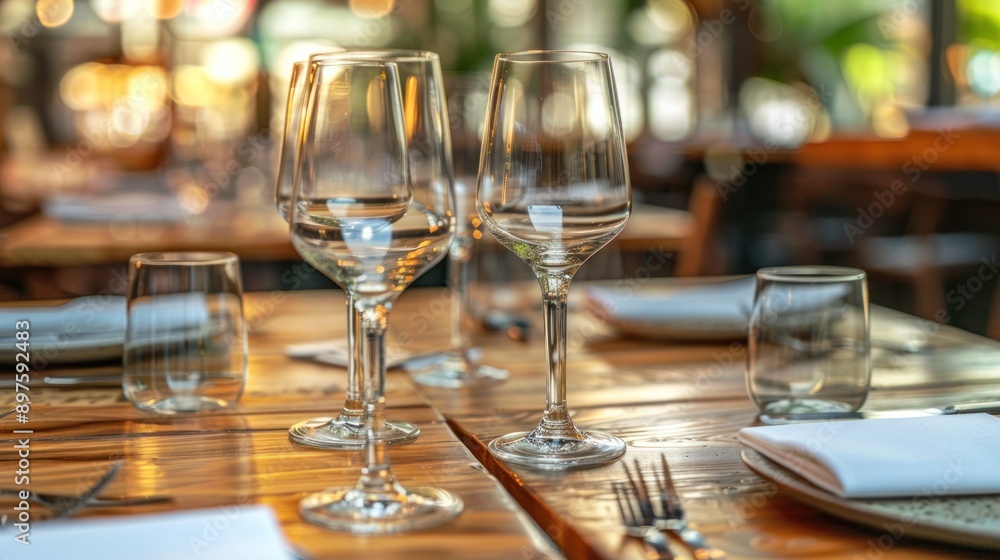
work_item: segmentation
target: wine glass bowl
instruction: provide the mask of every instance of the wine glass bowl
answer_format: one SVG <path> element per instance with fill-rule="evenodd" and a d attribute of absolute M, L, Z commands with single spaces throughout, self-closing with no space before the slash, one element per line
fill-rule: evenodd
<path fill-rule="evenodd" d="M 357 483 L 353 487 L 328 489 L 306 496 L 300 503 L 300 512 L 308 522 L 357 534 L 395 533 L 444 523 L 460 513 L 463 505 L 460 498 L 438 488 L 405 488 L 396 481 L 390 466 L 384 433 L 385 334 L 394 300 L 413 280 L 444 257 L 453 238 L 455 223 L 450 185 L 444 182 L 411 184 L 413 162 L 407 145 L 417 121 L 413 112 L 405 111 L 398 64 L 378 58 L 335 58 L 314 60 L 301 131 L 297 169 L 299 174 L 292 197 L 290 224 L 292 244 L 303 258 L 350 293 L 362 331 L 351 351 L 362 358 L 365 447 L 365 466 Z M 418 74 L 404 74 L 407 95 L 418 95 L 422 88 Z"/>
<path fill-rule="evenodd" d="M 546 408 L 535 430 L 505 435 L 489 443 L 491 453 L 507 462 L 540 469 L 564 469 L 594 466 L 617 460 L 626 451 L 624 441 L 612 435 L 578 430 L 570 417 L 566 401 L 566 302 L 572 276 L 588 258 L 608 243 L 624 228 L 631 210 L 631 195 L 622 129 L 610 59 L 606 54 L 571 51 L 531 51 L 498 54 L 494 64 L 478 178 L 477 210 L 485 226 L 496 239 L 530 266 L 542 288 L 547 367 Z"/>
<path fill-rule="evenodd" d="M 293 425 L 289 430 L 289 438 L 294 442 L 305 446 L 330 449 L 359 449 L 364 447 L 367 436 L 364 424 L 364 412 L 361 393 L 362 375 L 360 360 L 356 352 L 352 351 L 348 363 L 348 374 L 345 400 L 338 415 L 311 418 Z M 293 62 L 289 83 L 283 132 L 279 153 L 275 187 L 275 205 L 282 218 L 289 221 L 290 207 L 295 184 L 299 179 L 298 159 L 303 118 L 306 109 L 307 85 L 313 69 L 309 60 Z M 382 432 L 383 437 L 390 444 L 411 443 L 419 434 L 419 428 L 411 423 L 397 420 L 387 420 Z M 348 339 L 348 348 L 354 348 L 359 334 L 359 324 L 351 293 L 347 291 Z M 350 212 L 346 204 L 341 204 L 340 214 Z"/>

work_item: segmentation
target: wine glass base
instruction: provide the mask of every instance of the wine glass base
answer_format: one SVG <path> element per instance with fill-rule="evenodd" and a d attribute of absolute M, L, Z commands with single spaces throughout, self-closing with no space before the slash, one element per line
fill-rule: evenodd
<path fill-rule="evenodd" d="M 367 432 L 364 426 L 331 417 L 318 417 L 296 424 L 289 429 L 289 438 L 292 442 L 309 447 L 328 449 L 363 449 L 367 442 Z M 419 428 L 411 423 L 400 421 L 386 421 L 383 426 L 382 433 L 383 438 L 387 444 L 394 445 L 408 443 L 416 439 L 420 433 Z"/>
<path fill-rule="evenodd" d="M 423 360 L 417 362 L 407 368 L 412 379 L 421 385 L 446 388 L 474 387 L 499 384 L 507 380 L 510 376 L 509 371 L 491 366 L 478 364 L 468 359 L 461 352 L 454 351 L 436 355 L 435 359 L 427 361 Z"/>
<path fill-rule="evenodd" d="M 489 450 L 492 455 L 508 463 L 536 469 L 551 470 L 566 470 L 592 467 L 612 463 L 625 454 L 626 443 L 618 437 L 599 432 L 582 432 L 582 438 L 545 439 L 533 436 L 531 432 L 520 432 L 502 436 L 489 443 Z"/>
<path fill-rule="evenodd" d="M 136 403 L 137 408 L 159 414 L 171 414 L 221 411 L 232 407 L 234 403 L 220 399 L 199 395 L 174 395 L 160 400 L 152 400 Z"/>
<path fill-rule="evenodd" d="M 378 495 L 367 496 L 356 487 L 328 490 L 307 496 L 300 501 L 300 513 L 306 521 L 332 529 L 359 535 L 370 535 L 396 533 L 437 526 L 455 518 L 464 509 L 462 500 L 450 492 L 432 487 L 418 487 L 384 496 Z"/>

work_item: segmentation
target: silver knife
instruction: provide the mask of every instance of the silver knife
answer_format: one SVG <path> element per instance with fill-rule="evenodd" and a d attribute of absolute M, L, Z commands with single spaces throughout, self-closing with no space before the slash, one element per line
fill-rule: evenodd
<path fill-rule="evenodd" d="M 1000 401 L 990 401 L 986 402 L 957 404 L 938 408 L 844 412 L 793 413 L 780 415 L 760 414 L 757 419 L 763 424 L 769 425 L 802 422 L 819 421 L 882 418 L 902 418 L 974 413 L 1000 414 Z"/>

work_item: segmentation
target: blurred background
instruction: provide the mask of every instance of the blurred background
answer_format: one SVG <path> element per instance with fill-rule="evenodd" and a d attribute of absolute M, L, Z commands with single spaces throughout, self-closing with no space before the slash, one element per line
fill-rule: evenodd
<path fill-rule="evenodd" d="M 746 274 L 769 265 L 820 263 L 859 266 L 869 271 L 873 302 L 998 337 L 997 252 L 1000 247 L 1000 156 L 993 153 L 1000 136 L 1000 2 L 989 0 L 842 0 L 838 2 L 758 0 L 0 0 L 0 265 L 0 299 L 22 299 L 116 292 L 115 269 L 124 263 L 114 249 L 171 241 L 183 249 L 216 243 L 243 256 L 248 289 L 297 289 L 324 285 L 325 280 L 301 268 L 271 201 L 291 63 L 313 52 L 362 47 L 420 48 L 439 52 L 450 92 L 485 89 L 495 53 L 534 48 L 599 50 L 613 54 L 636 200 L 646 207 L 677 209 L 690 219 L 683 242 L 670 244 L 668 266 L 647 266 L 661 252 L 654 231 L 620 257 L 589 264 L 591 277 Z M 481 118 L 481 100 L 450 108 L 458 167 L 468 164 Z M 440 272 L 423 282 L 443 282 Z"/>

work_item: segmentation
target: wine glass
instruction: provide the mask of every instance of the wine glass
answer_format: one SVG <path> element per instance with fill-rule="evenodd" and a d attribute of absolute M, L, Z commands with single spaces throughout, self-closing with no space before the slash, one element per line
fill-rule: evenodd
<path fill-rule="evenodd" d="M 378 60 L 327 60 L 313 64 L 298 159 L 300 176 L 293 193 L 290 222 L 292 243 L 301 256 L 352 295 L 362 330 L 360 346 L 363 361 L 366 443 L 365 464 L 358 482 L 353 487 L 329 489 L 307 496 L 300 502 L 300 511 L 306 521 L 357 534 L 378 534 L 404 531 L 443 523 L 460 513 L 464 504 L 457 496 L 437 488 L 403 488 L 391 471 L 382 430 L 385 405 L 385 334 L 391 309 L 399 294 L 417 277 L 445 256 L 454 235 L 455 223 L 450 186 L 442 182 L 410 185 L 407 136 L 415 123 L 405 120 L 397 64 Z"/>
<path fill-rule="evenodd" d="M 360 330 L 352 295 L 347 292 L 347 340 L 349 351 L 346 396 L 339 414 L 335 417 L 317 417 L 300 422 L 289 428 L 289 437 L 292 442 L 312 447 L 331 449 L 358 449 L 364 447 L 367 436 L 364 423 L 364 403 L 362 397 L 363 375 L 359 352 L 355 351 L 359 340 Z M 294 186 L 298 178 L 296 161 L 301 130 L 302 116 L 305 110 L 305 100 L 310 69 L 310 61 L 298 61 L 293 64 L 286 104 L 284 130 L 280 147 L 275 192 L 275 203 L 280 215 L 287 221 L 289 217 L 289 208 Z M 384 439 L 391 444 L 407 443 L 419 436 L 419 428 L 411 423 L 397 420 L 387 420 L 382 432 Z"/>
<path fill-rule="evenodd" d="M 579 431 L 570 416 L 566 400 L 566 331 L 567 297 L 571 279 L 580 266 L 624 228 L 631 210 L 631 193 L 618 103 L 609 55 L 601 53 L 565 51 L 531 51 L 499 54 L 495 59 L 480 164 L 477 207 L 484 224 L 497 240 L 527 263 L 540 281 L 542 292 L 547 365 L 546 407 L 541 420 L 533 431 L 505 435 L 489 443 L 492 454 L 506 462 L 542 469 L 580 468 L 612 462 L 624 454 L 625 442 L 609 434 Z"/>
<path fill-rule="evenodd" d="M 469 267 L 475 247 L 475 236 L 481 223 L 475 205 L 480 144 L 485 113 L 488 77 L 454 76 L 445 81 L 445 93 L 450 133 L 451 147 L 453 176 L 457 223 L 457 232 L 448 256 L 448 277 L 451 294 L 450 316 L 451 324 L 449 349 L 422 360 L 413 360 L 407 369 L 414 380 L 422 385 L 453 388 L 488 385 L 502 382 L 510 378 L 507 370 L 481 363 L 481 349 L 472 346 L 467 332 L 471 324 L 469 286 Z"/>

